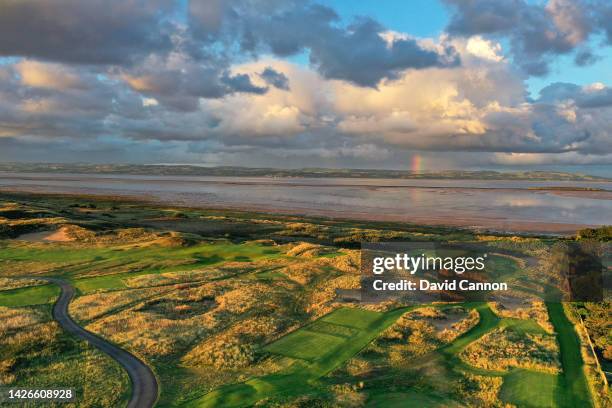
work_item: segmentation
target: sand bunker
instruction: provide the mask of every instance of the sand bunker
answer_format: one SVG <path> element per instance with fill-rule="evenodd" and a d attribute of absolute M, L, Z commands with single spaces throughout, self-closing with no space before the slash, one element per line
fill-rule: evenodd
<path fill-rule="evenodd" d="M 63 227 L 59 229 L 54 231 L 42 231 L 23 234 L 16 239 L 31 242 L 68 242 L 74 240 L 68 234 L 68 227 Z"/>

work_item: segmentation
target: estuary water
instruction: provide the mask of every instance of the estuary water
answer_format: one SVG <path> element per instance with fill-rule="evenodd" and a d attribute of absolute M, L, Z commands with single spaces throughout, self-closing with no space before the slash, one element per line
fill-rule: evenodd
<path fill-rule="evenodd" d="M 459 226 L 483 229 L 545 233 L 570 233 L 581 227 L 612 224 L 612 182 L 461 180 L 433 180 L 327 178 L 214 177 L 19 173 L 0 173 L 0 189 L 38 192 L 126 196 L 185 206 L 252 210 L 301 215 L 324 216 L 368 220 L 400 221 L 424 224 Z M 605 191 L 588 191 L 584 189 L 597 189 Z"/>

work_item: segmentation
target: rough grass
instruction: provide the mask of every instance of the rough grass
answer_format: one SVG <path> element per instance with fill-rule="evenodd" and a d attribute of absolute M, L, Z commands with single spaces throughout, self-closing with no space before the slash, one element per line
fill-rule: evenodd
<path fill-rule="evenodd" d="M 128 376 L 116 362 L 97 350 L 90 347 L 86 342 L 77 340 L 62 330 L 57 323 L 51 321 L 50 305 L 18 308 L 0 308 L 0 385 L 17 388 L 54 388 L 69 387 L 75 390 L 77 398 L 76 403 L 65 404 L 69 407 L 115 407 L 125 405 L 128 398 L 130 389 Z M 40 404 L 26 404 L 25 406 L 40 406 Z"/>
<path fill-rule="evenodd" d="M 42 280 L 36 279 L 20 279 L 4 278 L 0 277 L 0 292 L 4 290 L 8 290 L 20 288 L 29 287 L 47 284 L 47 282 Z"/>
<path fill-rule="evenodd" d="M 560 367 L 558 355 L 558 348 L 554 337 L 549 335 L 537 335 L 520 333 L 510 329 L 497 329 L 488 333 L 477 341 L 469 345 L 460 355 L 463 360 L 477 367 L 494 370 L 508 370 L 514 367 L 557 373 Z"/>

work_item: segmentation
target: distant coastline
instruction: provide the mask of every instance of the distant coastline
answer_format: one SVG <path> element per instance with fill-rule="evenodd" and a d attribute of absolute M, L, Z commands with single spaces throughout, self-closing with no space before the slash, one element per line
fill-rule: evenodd
<path fill-rule="evenodd" d="M 285 169 L 239 167 L 235 166 L 205 167 L 194 165 L 166 165 L 154 164 L 150 165 L 130 164 L 83 164 L 23 163 L 0 163 L 0 172 L 45 173 L 107 174 L 182 176 L 222 176 L 245 177 L 300 178 L 375 178 L 398 179 L 453 179 L 476 180 L 514 180 L 537 181 L 608 181 L 612 182 L 612 178 L 564 172 L 548 171 L 521 171 L 505 172 L 488 170 L 478 171 L 449 170 L 433 171 L 388 170 L 366 169 L 342 169 L 320 168 Z"/>

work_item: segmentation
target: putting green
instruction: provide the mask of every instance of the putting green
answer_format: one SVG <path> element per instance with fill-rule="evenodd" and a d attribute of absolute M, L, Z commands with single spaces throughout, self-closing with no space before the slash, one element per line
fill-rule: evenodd
<path fill-rule="evenodd" d="M 327 354 L 335 352 L 337 348 L 344 344 L 346 339 L 338 336 L 307 330 L 297 330 L 264 348 L 268 352 L 293 358 L 300 359 L 312 362 L 322 358 Z"/>

